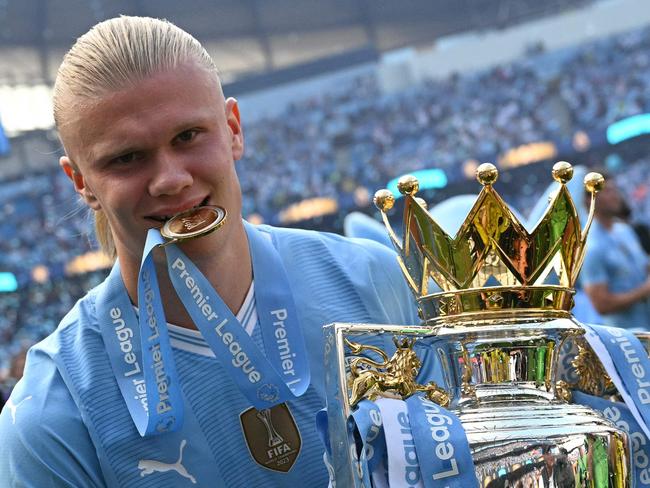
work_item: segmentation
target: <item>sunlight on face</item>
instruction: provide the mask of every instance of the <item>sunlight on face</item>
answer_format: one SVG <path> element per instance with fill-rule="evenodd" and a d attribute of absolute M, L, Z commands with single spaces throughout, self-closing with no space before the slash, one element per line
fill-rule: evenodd
<path fill-rule="evenodd" d="M 118 252 L 136 257 L 141 253 L 147 229 L 160 226 L 169 216 L 202 204 L 214 204 L 222 206 L 233 216 L 241 215 L 241 196 L 234 164 L 243 154 L 243 138 L 235 99 L 224 100 L 215 75 L 192 63 L 171 71 L 161 72 L 122 90 L 109 93 L 90 103 L 81 104 L 73 113 L 67 113 L 60 132 L 71 165 L 78 168 L 78 176 L 73 179 L 76 189 L 91 208 L 104 211 L 110 225 Z"/>

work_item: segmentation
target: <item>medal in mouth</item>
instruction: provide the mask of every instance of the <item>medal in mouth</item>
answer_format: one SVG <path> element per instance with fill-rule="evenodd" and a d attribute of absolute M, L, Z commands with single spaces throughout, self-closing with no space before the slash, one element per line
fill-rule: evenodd
<path fill-rule="evenodd" d="M 218 229 L 225 223 L 227 214 L 226 210 L 222 207 L 209 205 L 204 205 L 181 212 L 175 215 L 165 222 L 161 230 L 162 236 L 170 241 L 169 243 L 200 237 L 208 234 Z"/>

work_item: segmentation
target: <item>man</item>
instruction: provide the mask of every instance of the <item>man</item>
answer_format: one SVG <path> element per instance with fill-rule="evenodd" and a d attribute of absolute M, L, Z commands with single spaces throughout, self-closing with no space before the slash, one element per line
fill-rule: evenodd
<path fill-rule="evenodd" d="M 75 43 L 60 67 L 54 89 L 55 120 L 66 152 L 60 163 L 82 199 L 95 213 L 97 233 L 103 248 L 117 260 L 109 279 L 79 302 L 51 336 L 30 351 L 23 380 L 16 387 L 11 398 L 16 411 L 0 415 L 0 486 L 157 486 L 266 487 L 283 486 L 326 486 L 327 474 L 315 425 L 315 413 L 324 406 L 322 324 L 336 322 L 416 323 L 411 299 L 392 254 L 385 246 L 311 232 L 250 226 L 241 220 L 241 193 L 234 165 L 245 149 L 237 101 L 224 98 L 214 63 L 196 39 L 168 22 L 147 18 L 123 17 L 100 23 Z M 168 262 L 160 248 L 151 251 L 159 283 L 152 282 L 146 258 L 140 270 L 146 240 L 174 214 L 204 206 L 221 205 L 229 216 L 218 231 L 165 249 L 176 256 Z M 256 383 L 272 369 L 252 360 L 257 353 L 288 378 L 285 385 Z M 137 332 L 151 340 L 164 336 L 169 328 L 170 360 L 163 339 L 140 351 Z M 206 327 L 191 311 L 221 320 Z M 187 286 L 192 295 L 181 303 L 175 288 Z M 163 307 L 168 326 L 157 321 L 156 307 Z M 290 332 L 301 337 L 287 346 Z"/>
<path fill-rule="evenodd" d="M 580 278 L 585 291 L 597 312 L 602 316 L 602 320 L 606 325 L 647 330 L 650 326 L 650 276 L 648 272 L 649 258 L 644 252 L 634 231 L 630 226 L 618 219 L 623 203 L 622 197 L 611 178 L 597 197 L 593 223 L 588 239 L 587 251 Z"/>

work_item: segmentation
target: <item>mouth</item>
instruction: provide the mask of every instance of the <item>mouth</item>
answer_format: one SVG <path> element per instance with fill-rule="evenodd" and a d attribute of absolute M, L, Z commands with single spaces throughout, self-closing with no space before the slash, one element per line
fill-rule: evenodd
<path fill-rule="evenodd" d="M 181 211 L 169 215 L 165 215 L 147 216 L 146 218 L 162 224 L 169 220 L 175 215 Z M 201 202 L 191 208 L 182 210 L 185 211 L 208 205 L 209 201 L 209 196 L 206 196 Z"/>

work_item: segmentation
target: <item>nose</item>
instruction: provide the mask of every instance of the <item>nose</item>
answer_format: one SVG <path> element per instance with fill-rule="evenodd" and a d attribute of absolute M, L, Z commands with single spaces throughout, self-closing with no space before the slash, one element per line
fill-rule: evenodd
<path fill-rule="evenodd" d="M 150 180 L 148 189 L 151 196 L 155 197 L 176 195 L 182 192 L 182 190 L 192 185 L 194 179 L 182 159 L 169 154 L 160 154 L 156 159 L 153 169 L 153 174 Z"/>

